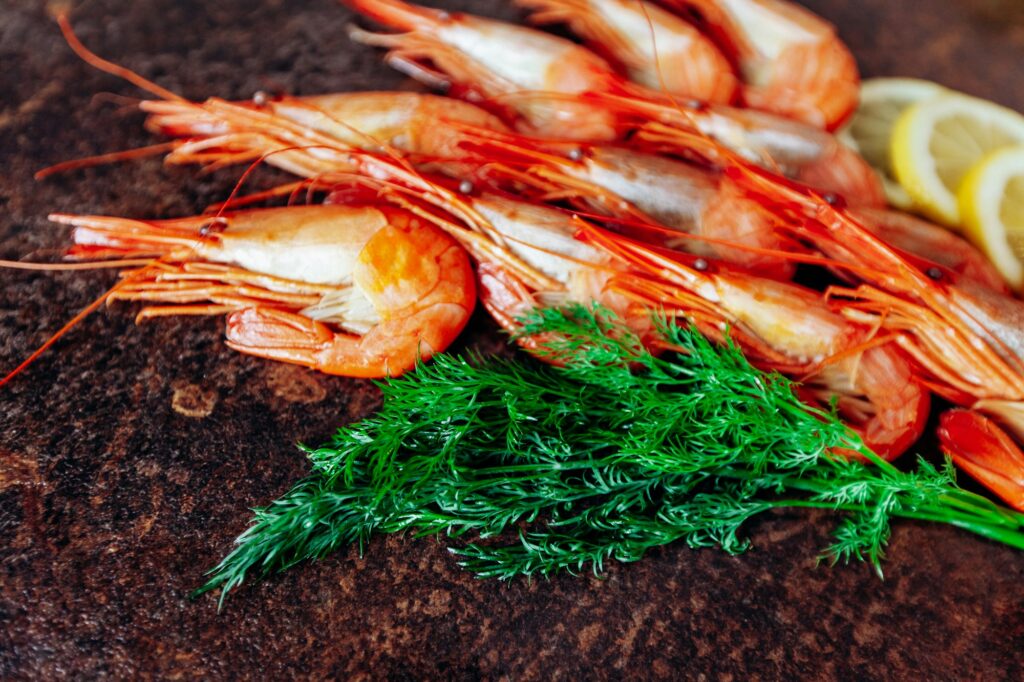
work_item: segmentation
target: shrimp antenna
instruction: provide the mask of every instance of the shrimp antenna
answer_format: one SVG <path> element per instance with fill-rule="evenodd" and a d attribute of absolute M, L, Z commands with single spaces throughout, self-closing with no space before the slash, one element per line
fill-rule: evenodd
<path fill-rule="evenodd" d="M 125 259 L 76 263 L 47 263 L 20 261 L 0 260 L 0 268 L 17 270 L 55 272 L 68 271 L 79 271 L 142 266 L 152 263 L 152 258 L 144 259 Z"/>
<path fill-rule="evenodd" d="M 52 175 L 68 171 L 149 157 L 161 154 L 166 151 L 172 151 L 181 144 L 176 141 L 172 141 L 116 152 L 108 153 L 61 162 L 37 171 L 33 176 L 35 180 L 40 181 Z"/>
<path fill-rule="evenodd" d="M 123 79 L 156 96 L 171 101 L 186 102 L 185 98 L 145 78 L 132 70 L 109 61 L 95 54 L 81 43 L 74 31 L 68 18 L 68 5 L 60 4 L 50 8 L 63 36 L 71 49 L 85 62 L 97 69 Z"/>
<path fill-rule="evenodd" d="M 13 370 L 0 380 L 0 387 L 4 386 L 11 381 L 31 365 L 43 354 L 74 327 L 89 315 L 103 305 L 121 284 L 117 284 L 105 292 L 76 315 Z"/>

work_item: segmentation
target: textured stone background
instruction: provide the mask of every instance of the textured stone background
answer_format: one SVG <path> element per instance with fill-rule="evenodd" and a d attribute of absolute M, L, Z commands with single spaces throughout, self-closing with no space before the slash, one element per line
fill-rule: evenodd
<path fill-rule="evenodd" d="M 337 426 L 373 411 L 379 396 L 366 382 L 328 377 L 231 353 L 222 343 L 223 320 L 168 319 L 135 327 L 129 305 L 116 305 L 91 316 L 0 396 L 0 678 L 188 677 L 525 678 L 661 678 L 1022 679 L 1024 555 L 947 528 L 901 523 L 893 536 L 884 583 L 865 566 L 815 567 L 815 553 L 827 543 L 828 518 L 778 515 L 751 527 L 758 549 L 741 558 L 671 546 L 637 564 L 611 567 L 603 581 L 588 576 L 506 584 L 477 581 L 457 568 L 441 543 L 394 537 L 372 541 L 364 559 L 349 551 L 236 592 L 219 615 L 212 596 L 193 603 L 184 597 L 245 527 L 248 507 L 269 502 L 307 469 L 295 441 L 322 442 Z M 67 233 L 44 219 L 51 210 L 157 217 L 185 215 L 226 196 L 237 173 L 201 176 L 192 169 L 165 168 L 156 160 L 92 169 L 34 183 L 32 171 L 61 160 L 152 143 L 129 104 L 140 92 L 85 65 L 69 52 L 39 2 L 0 0 L 0 258 L 55 257 Z M 246 98 L 259 88 L 300 94 L 398 86 L 401 79 L 378 64 L 379 54 L 349 45 L 341 30 L 350 15 L 331 1 L 95 0 L 81 3 L 73 17 L 81 37 L 93 49 L 190 98 Z M 817 1 L 807 3 L 839 25 L 867 74 L 922 75 L 1023 109 L 1024 24 L 1013 0 Z M 111 273 L 33 274 L 0 270 L 0 367 L 8 369 L 114 281 Z M 491 324 L 478 315 L 464 343 L 495 349 L 501 343 Z M 505 2 L 463 0 L 460 8 L 515 18 Z"/>

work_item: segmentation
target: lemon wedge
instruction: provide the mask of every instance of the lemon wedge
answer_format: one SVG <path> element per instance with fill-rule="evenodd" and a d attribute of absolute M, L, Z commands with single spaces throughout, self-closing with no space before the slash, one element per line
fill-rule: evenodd
<path fill-rule="evenodd" d="M 982 250 L 1015 291 L 1024 291 L 1024 144 L 991 152 L 969 170 L 958 191 L 959 208 L 962 216 L 964 234 Z"/>
<path fill-rule="evenodd" d="M 957 193 L 967 172 L 988 153 L 1009 146 L 1024 143 L 1024 117 L 1014 111 L 987 101 L 961 94 L 947 93 L 914 104 L 899 116 L 892 131 L 891 154 L 895 176 L 913 199 L 917 209 L 934 219 L 952 227 L 959 227 L 961 219 Z"/>
<path fill-rule="evenodd" d="M 849 122 L 836 134 L 842 142 L 859 153 L 880 174 L 888 202 L 897 208 L 910 209 L 913 205 L 913 199 L 897 181 L 892 168 L 891 153 L 891 141 L 893 129 L 900 115 L 913 104 L 934 98 L 949 91 L 942 86 L 927 80 L 908 78 L 875 78 L 862 81 L 858 108 Z"/>

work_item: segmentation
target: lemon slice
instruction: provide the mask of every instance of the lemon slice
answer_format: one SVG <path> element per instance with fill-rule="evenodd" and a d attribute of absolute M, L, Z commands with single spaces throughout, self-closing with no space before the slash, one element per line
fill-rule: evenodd
<path fill-rule="evenodd" d="M 1024 144 L 992 152 L 970 169 L 963 181 L 958 193 L 959 207 L 962 215 L 964 232 L 986 255 L 1011 286 L 1018 291 L 1024 290 Z"/>
<path fill-rule="evenodd" d="M 1000 148 L 1024 143 L 1024 117 L 1013 111 L 990 102 L 961 94 L 947 93 L 915 104 L 902 113 L 893 128 L 891 153 L 895 176 L 913 199 L 917 208 L 930 217 L 952 227 L 958 227 L 961 221 L 960 210 L 956 194 L 967 171 L 987 154 Z"/>
<path fill-rule="evenodd" d="M 856 151 L 880 174 L 887 198 L 890 204 L 898 208 L 907 209 L 912 208 L 913 200 L 896 179 L 892 169 L 891 154 L 891 143 L 892 131 L 899 116 L 913 104 L 936 97 L 949 91 L 942 86 L 930 81 L 910 78 L 873 78 L 862 82 L 858 108 L 848 124 L 836 134 L 842 142 Z"/>

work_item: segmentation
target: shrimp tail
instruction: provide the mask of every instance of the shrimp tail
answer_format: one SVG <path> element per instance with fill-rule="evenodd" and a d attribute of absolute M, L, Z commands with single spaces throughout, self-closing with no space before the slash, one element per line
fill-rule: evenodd
<path fill-rule="evenodd" d="M 372 346 L 364 342 L 365 337 L 334 332 L 327 325 L 300 315 L 271 308 L 248 308 L 231 314 L 227 318 L 226 335 L 227 345 L 238 352 L 287 363 L 301 365 L 329 373 L 362 378 L 379 378 L 398 375 L 411 368 L 408 358 L 390 357 L 383 353 L 372 352 Z M 416 360 L 415 355 L 410 362 L 414 366 Z"/>
<path fill-rule="evenodd" d="M 1024 452 L 995 422 L 977 412 L 959 409 L 950 411 L 942 415 L 938 432 L 942 450 L 959 466 L 1015 509 L 1024 512 Z"/>

